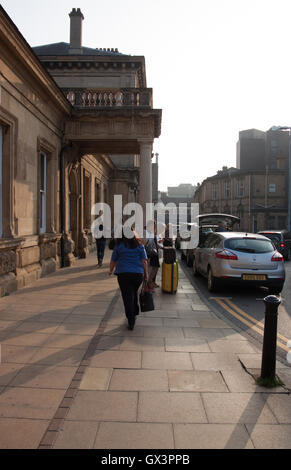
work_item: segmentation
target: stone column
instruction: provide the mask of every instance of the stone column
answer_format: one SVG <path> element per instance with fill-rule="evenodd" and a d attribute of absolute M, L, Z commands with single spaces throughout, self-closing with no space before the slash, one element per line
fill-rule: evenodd
<path fill-rule="evenodd" d="M 75 246 L 74 240 L 72 240 L 68 225 L 68 210 L 69 206 L 68 204 L 69 190 L 68 192 L 69 184 L 69 169 L 72 165 L 72 162 L 77 165 L 78 155 L 77 149 L 74 145 L 70 148 L 66 148 L 63 155 L 63 218 L 62 237 L 60 242 L 60 246 L 62 257 L 59 261 L 65 267 L 73 265 L 75 260 L 74 254 Z M 76 187 L 74 191 L 77 191 Z"/>
<path fill-rule="evenodd" d="M 84 172 L 84 168 L 82 164 L 82 160 L 81 160 L 79 168 L 80 174 L 79 172 L 80 182 L 80 191 L 81 197 L 79 201 L 79 225 L 78 248 L 78 254 L 80 258 L 85 258 L 87 257 L 89 253 L 88 242 L 88 238 L 85 232 L 84 227 Z"/>
<path fill-rule="evenodd" d="M 144 221 L 146 213 L 145 211 L 146 203 L 152 203 L 152 164 L 151 160 L 152 154 L 152 147 L 153 143 L 152 140 L 139 141 L 140 145 L 140 163 L 139 186 L 139 202 L 143 208 L 144 212 Z"/>

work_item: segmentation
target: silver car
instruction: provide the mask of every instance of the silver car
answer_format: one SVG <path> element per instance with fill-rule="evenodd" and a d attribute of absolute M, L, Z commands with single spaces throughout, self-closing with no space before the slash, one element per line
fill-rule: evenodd
<path fill-rule="evenodd" d="M 261 235 L 237 232 L 217 232 L 208 234 L 202 245 L 201 243 L 194 251 L 193 269 L 194 275 L 201 274 L 207 278 L 208 282 L 208 290 L 211 292 L 215 291 L 220 285 L 230 282 L 235 282 L 241 284 L 250 284 L 268 287 L 271 293 L 276 294 L 280 293 L 283 288 L 285 276 L 284 258 L 276 249 L 271 240 Z"/>

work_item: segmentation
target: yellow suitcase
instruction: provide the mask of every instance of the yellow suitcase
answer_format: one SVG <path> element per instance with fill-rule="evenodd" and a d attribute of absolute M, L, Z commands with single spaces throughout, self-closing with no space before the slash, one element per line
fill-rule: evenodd
<path fill-rule="evenodd" d="M 178 284 L 178 263 L 176 260 L 176 262 L 172 264 L 168 264 L 164 262 L 163 261 L 162 268 L 162 291 L 165 292 L 169 293 L 174 294 L 177 292 Z"/>

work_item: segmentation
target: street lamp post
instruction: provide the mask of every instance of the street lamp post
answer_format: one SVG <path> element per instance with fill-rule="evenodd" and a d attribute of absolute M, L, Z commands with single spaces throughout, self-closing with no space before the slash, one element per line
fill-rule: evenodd
<path fill-rule="evenodd" d="M 289 149 L 288 168 L 288 230 L 290 233 L 291 229 L 291 179 L 291 127 L 287 126 L 274 126 L 270 129 L 274 131 L 279 130 L 283 130 L 281 131 L 288 130 L 289 132 Z"/>

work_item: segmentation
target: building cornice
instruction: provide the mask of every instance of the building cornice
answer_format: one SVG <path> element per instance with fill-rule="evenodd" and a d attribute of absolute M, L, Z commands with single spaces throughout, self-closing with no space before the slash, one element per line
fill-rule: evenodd
<path fill-rule="evenodd" d="M 154 118 L 154 138 L 159 138 L 161 131 L 162 109 L 153 109 L 146 107 L 145 108 L 139 107 L 134 108 L 130 107 L 128 109 L 124 108 L 117 108 L 111 109 L 102 108 L 102 111 L 95 108 L 77 109 L 73 109 L 71 116 L 73 120 L 83 120 L 87 118 L 97 118 L 95 117 L 104 118 L 115 118 L 120 117 L 131 118 L 135 117 L 148 118 Z"/>
<path fill-rule="evenodd" d="M 244 176 L 263 175 L 263 176 L 267 174 L 270 175 L 286 175 L 286 170 L 282 169 L 254 170 L 243 170 L 237 169 L 237 171 L 226 172 L 208 177 L 204 180 L 202 182 L 198 188 L 197 187 L 198 191 L 202 186 L 202 185 L 214 180 L 221 180 L 240 177 Z"/>
<path fill-rule="evenodd" d="M 67 114 L 69 114 L 71 109 L 71 105 L 62 93 L 39 59 L 35 54 L 32 49 L 3 8 L 0 5 L 0 21 L 1 25 L 0 32 L 0 49 L 2 49 L 1 55 L 3 59 L 11 57 L 14 57 L 14 62 L 15 70 L 22 75 L 26 74 L 30 76 L 30 82 L 33 78 L 49 97 L 51 101 Z"/>
<path fill-rule="evenodd" d="M 138 76 L 139 88 L 146 88 L 146 83 L 145 60 L 143 56 L 114 56 L 114 57 L 103 55 L 105 56 L 87 55 L 86 56 L 80 55 L 62 55 L 58 56 L 38 55 L 39 59 L 44 65 L 48 71 L 52 73 L 57 71 L 76 70 L 83 70 L 90 71 L 95 70 L 107 72 L 108 71 L 112 72 L 121 70 L 128 71 L 135 71 Z"/>

